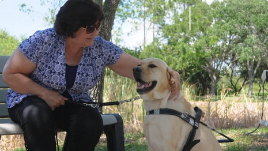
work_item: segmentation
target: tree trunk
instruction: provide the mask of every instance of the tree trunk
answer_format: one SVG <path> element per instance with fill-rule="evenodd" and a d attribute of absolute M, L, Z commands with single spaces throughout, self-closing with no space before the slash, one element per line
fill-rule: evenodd
<path fill-rule="evenodd" d="M 209 76 L 211 79 L 211 80 L 210 95 L 214 96 L 216 93 L 216 88 L 218 80 L 219 80 L 218 75 L 218 74 L 215 70 L 211 69 L 209 72 L 208 70 Z"/>
<path fill-rule="evenodd" d="M 110 41 L 111 37 L 111 33 L 112 29 L 114 23 L 115 15 L 118 5 L 120 1 L 121 0 L 105 0 L 103 7 L 104 15 L 104 19 L 102 25 L 101 31 L 100 32 L 100 36 L 104 38 L 105 40 Z"/>
<path fill-rule="evenodd" d="M 104 5 L 102 6 L 104 14 L 104 19 L 102 22 L 102 26 L 99 35 L 100 36 L 105 39 L 105 40 L 110 41 L 111 37 L 111 33 L 114 22 L 115 16 L 116 11 L 120 0 L 105 0 Z M 100 78 L 95 87 L 91 90 L 91 94 L 92 98 L 98 102 L 102 103 L 103 101 L 104 80 L 105 74 L 105 69 L 102 73 Z M 94 1 L 98 3 L 101 4 L 103 3 L 102 0 L 96 0 Z M 101 110 L 102 112 L 102 109 Z"/>
<path fill-rule="evenodd" d="M 259 58 L 256 66 L 254 70 L 254 66 L 255 62 L 254 60 L 250 61 L 247 61 L 248 70 L 249 82 L 248 96 L 251 97 L 252 97 L 253 93 L 253 84 L 254 80 L 257 70 L 259 67 L 261 62 L 261 58 Z"/>
<path fill-rule="evenodd" d="M 210 91 L 210 95 L 215 95 L 216 90 L 217 80 L 216 79 L 212 79 L 212 81 Z"/>

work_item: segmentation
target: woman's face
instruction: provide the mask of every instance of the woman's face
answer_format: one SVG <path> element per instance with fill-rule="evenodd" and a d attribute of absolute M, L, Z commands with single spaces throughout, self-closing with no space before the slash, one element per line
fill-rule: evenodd
<path fill-rule="evenodd" d="M 101 22 L 99 20 L 95 25 L 84 27 L 79 28 L 79 30 L 74 33 L 74 38 L 71 39 L 78 45 L 82 47 L 86 47 L 91 46 L 94 44 L 94 40 L 97 35 L 98 35 L 100 27 Z"/>

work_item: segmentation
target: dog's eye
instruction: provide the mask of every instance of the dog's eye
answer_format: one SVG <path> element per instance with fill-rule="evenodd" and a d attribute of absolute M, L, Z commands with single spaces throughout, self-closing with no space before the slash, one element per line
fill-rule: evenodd
<path fill-rule="evenodd" d="M 149 66 L 150 68 L 154 68 L 157 67 L 153 64 L 150 64 Z"/>

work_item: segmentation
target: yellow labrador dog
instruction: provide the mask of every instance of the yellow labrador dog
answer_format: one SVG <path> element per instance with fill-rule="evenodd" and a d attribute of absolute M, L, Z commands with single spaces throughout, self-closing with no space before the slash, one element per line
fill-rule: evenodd
<path fill-rule="evenodd" d="M 198 124 L 198 119 L 194 121 L 195 117 L 197 117 L 197 112 L 183 96 L 184 95 L 180 92 L 180 96 L 168 99 L 172 89 L 176 88 L 178 84 L 177 78 L 173 70 L 169 68 L 165 62 L 156 58 L 149 58 L 141 61 L 139 65 L 133 68 L 133 75 L 137 83 L 137 91 L 144 101 L 144 108 L 147 112 L 144 123 L 144 132 L 147 142 L 150 151 L 185 151 L 189 150 L 194 151 L 220 151 L 222 150 L 211 130 L 201 124 Z M 172 115 L 166 115 L 161 113 L 166 113 Z"/>

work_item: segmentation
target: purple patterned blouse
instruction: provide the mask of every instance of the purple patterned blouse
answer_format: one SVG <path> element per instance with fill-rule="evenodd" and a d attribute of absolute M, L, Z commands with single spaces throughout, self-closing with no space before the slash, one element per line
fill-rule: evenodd
<path fill-rule="evenodd" d="M 53 28 L 50 28 L 42 31 L 38 31 L 20 44 L 18 48 L 28 59 L 37 65 L 36 69 L 33 72 L 30 76 L 31 79 L 42 86 L 46 88 L 57 92 L 61 94 L 66 90 L 66 86 L 65 73 L 66 69 L 65 62 L 65 40 L 63 36 L 58 36 Z M 94 87 L 98 80 L 102 72 L 107 65 L 111 65 L 115 63 L 121 55 L 123 51 L 122 49 L 110 42 L 106 41 L 100 37 L 96 37 L 92 46 L 84 48 L 82 57 L 77 70 L 75 81 L 73 87 L 68 90 L 74 101 L 82 101 L 89 102 L 93 100 L 90 97 L 90 89 Z M 32 94 L 20 94 L 10 89 L 7 94 L 7 107 L 11 108 L 22 101 L 26 97 Z"/>

